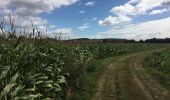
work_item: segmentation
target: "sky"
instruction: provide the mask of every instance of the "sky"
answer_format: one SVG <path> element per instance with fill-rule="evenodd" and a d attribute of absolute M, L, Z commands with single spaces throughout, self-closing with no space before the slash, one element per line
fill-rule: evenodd
<path fill-rule="evenodd" d="M 58 35 L 58 34 L 62 34 L 62 37 L 66 39 L 79 38 L 93 38 L 97 39 L 102 38 L 116 38 L 133 39 L 138 40 L 143 39 L 143 40 L 151 38 L 170 38 L 170 0 L 0 0 L 0 13 L 1 21 L 4 17 L 7 21 L 9 14 L 15 19 L 15 27 L 22 27 L 30 29 L 32 23 L 37 27 L 44 33 L 48 28 L 48 35 L 54 37 Z"/>

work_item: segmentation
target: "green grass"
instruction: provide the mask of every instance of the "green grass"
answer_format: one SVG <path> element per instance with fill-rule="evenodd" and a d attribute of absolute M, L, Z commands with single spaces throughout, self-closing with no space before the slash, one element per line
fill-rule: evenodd
<path fill-rule="evenodd" d="M 169 74 L 170 70 L 170 50 L 169 48 L 162 51 L 156 52 L 155 52 L 151 55 L 146 58 L 145 61 L 146 61 L 145 66 L 146 66 L 148 67 L 144 67 L 146 68 L 148 73 L 150 73 L 151 76 L 159 82 L 162 86 L 163 87 L 170 90 L 170 72 Z"/>
<path fill-rule="evenodd" d="M 113 58 L 105 58 L 107 59 L 98 60 L 94 61 L 86 66 L 89 66 L 87 67 L 87 71 L 86 75 L 82 75 L 80 78 L 80 86 L 82 87 L 74 89 L 73 92 L 72 96 L 68 97 L 68 100 L 90 100 L 94 95 L 96 91 L 97 87 L 98 80 L 99 80 L 103 72 L 102 72 L 105 68 L 105 66 L 109 66 L 107 65 L 111 63 L 112 60 L 113 62 Z"/>

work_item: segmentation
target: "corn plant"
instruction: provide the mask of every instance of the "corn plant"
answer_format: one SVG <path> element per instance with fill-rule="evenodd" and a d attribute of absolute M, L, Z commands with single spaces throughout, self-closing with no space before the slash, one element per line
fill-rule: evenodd
<path fill-rule="evenodd" d="M 30 45 L 25 45 L 21 44 L 16 47 L 7 47 L 4 45 L 0 45 L 0 85 L 1 89 L 0 100 L 41 100 L 46 99 L 51 100 L 56 99 L 60 99 L 63 95 L 66 85 L 66 81 L 64 76 L 63 69 L 64 62 L 60 59 L 59 59 L 60 54 L 58 53 L 56 49 L 52 48 L 37 47 Z"/>

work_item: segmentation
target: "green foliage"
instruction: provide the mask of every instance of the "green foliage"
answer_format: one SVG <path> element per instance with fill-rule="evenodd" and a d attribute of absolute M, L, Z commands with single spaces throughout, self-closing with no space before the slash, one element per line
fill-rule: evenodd
<path fill-rule="evenodd" d="M 49 98 L 52 99 L 56 99 L 56 98 L 60 99 L 64 95 L 64 91 L 66 86 L 66 82 L 63 71 L 64 62 L 59 58 L 62 54 L 62 52 L 58 52 L 57 48 L 47 47 L 43 47 L 43 46 L 39 47 L 31 45 L 28 45 L 20 44 L 16 47 L 12 46 L 8 47 L 2 44 L 0 46 L 0 85 L 1 89 L 0 100 L 40 100 Z"/>
<path fill-rule="evenodd" d="M 27 40 L 23 40 L 20 38 L 15 42 L 11 41 L 7 41 L 0 44 L 0 100 L 58 100 L 65 99 L 66 95 L 68 95 L 68 91 L 70 87 L 73 94 L 68 96 L 74 97 L 74 90 L 81 91 L 80 95 L 87 92 L 89 87 L 86 89 L 82 86 L 88 86 L 87 83 L 90 86 L 94 86 L 93 81 L 94 78 L 89 78 L 88 75 L 91 75 L 95 77 L 96 74 L 94 74 L 98 68 L 98 63 L 96 66 L 94 62 L 99 59 L 102 59 L 139 51 L 154 48 L 154 45 L 144 44 L 85 44 L 80 44 L 74 45 L 51 42 L 40 40 L 35 40 L 30 42 Z M 90 81 L 91 83 L 87 82 Z"/>
<path fill-rule="evenodd" d="M 147 66 L 148 71 L 160 84 L 164 87 L 168 89 L 170 89 L 170 85 L 169 87 L 170 81 L 170 72 L 169 74 L 170 70 L 170 49 L 165 49 L 165 50 L 157 52 L 154 52 L 153 54 L 146 58 L 146 61 L 149 66 L 148 68 Z"/>
<path fill-rule="evenodd" d="M 170 49 L 167 49 L 161 52 L 157 52 L 153 53 L 153 54 L 150 58 L 150 64 L 154 66 L 157 70 L 164 72 L 169 73 L 170 69 Z"/>

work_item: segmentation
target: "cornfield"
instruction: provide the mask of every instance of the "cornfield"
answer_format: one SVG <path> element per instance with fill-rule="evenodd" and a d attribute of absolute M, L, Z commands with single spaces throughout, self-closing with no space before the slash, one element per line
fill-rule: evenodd
<path fill-rule="evenodd" d="M 102 59 L 135 52 L 153 48 L 157 47 L 151 44 L 94 44 L 74 44 L 72 45 L 63 43 L 63 44 L 55 42 L 49 42 L 39 43 L 39 40 L 33 42 L 23 41 L 8 42 L 11 40 L 0 43 L 0 100 L 62 100 L 66 97 L 69 87 L 81 87 L 79 83 L 79 76 L 82 74 L 86 74 L 87 70 L 86 65 L 91 62 L 95 60 Z"/>

